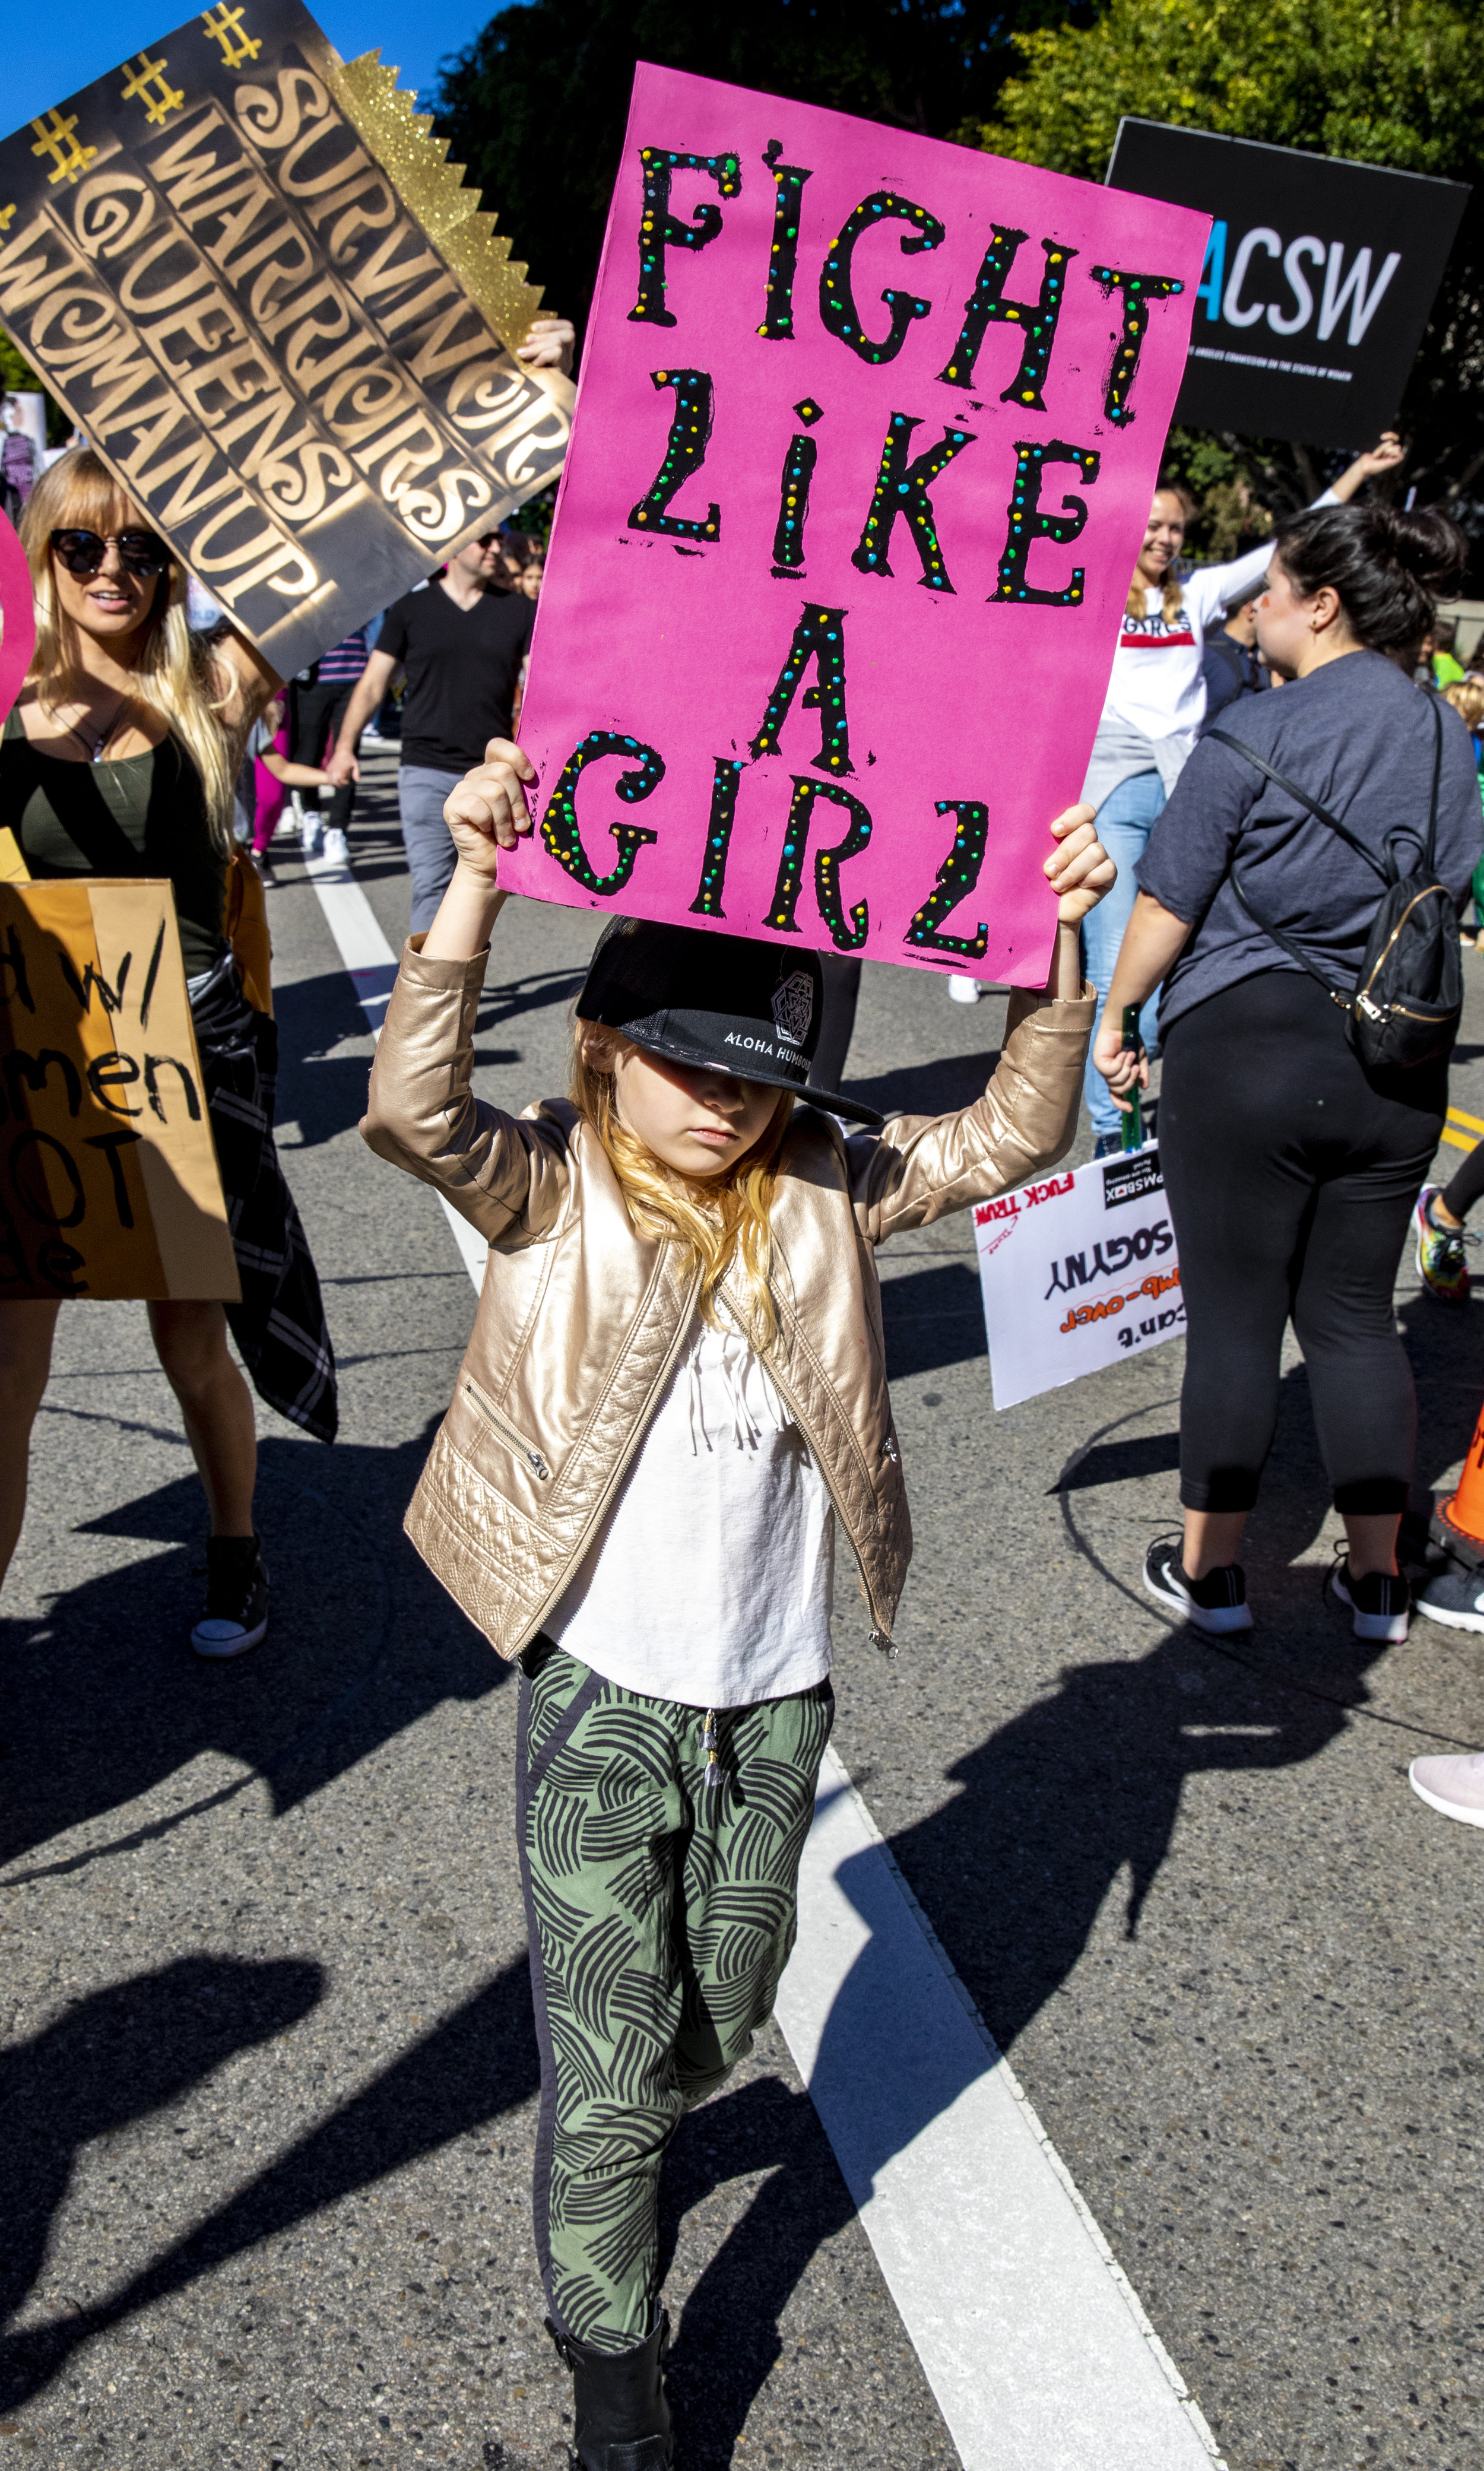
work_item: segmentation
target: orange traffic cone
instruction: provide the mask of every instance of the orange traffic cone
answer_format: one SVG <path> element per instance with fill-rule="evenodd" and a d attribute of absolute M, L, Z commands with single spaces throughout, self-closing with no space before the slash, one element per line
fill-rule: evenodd
<path fill-rule="evenodd" d="M 1437 1508 L 1432 1524 L 1434 1534 L 1454 1555 L 1474 1566 L 1484 1565 L 1484 1408 L 1480 1411 L 1456 1493 Z"/>

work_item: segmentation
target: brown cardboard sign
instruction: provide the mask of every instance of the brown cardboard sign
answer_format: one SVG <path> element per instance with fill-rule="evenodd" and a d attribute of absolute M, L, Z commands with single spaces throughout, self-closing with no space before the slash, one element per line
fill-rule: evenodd
<path fill-rule="evenodd" d="M 186 990 L 172 888 L 168 881 L 93 879 L 23 883 L 0 882 L 0 1299 L 54 1299 L 61 1297 L 240 1300 L 240 1290 Z"/>
<path fill-rule="evenodd" d="M 563 466 L 573 388 L 564 377 L 526 369 L 513 355 L 541 301 L 489 217 L 375 53 L 346 66 L 297 0 L 223 0 L 0 144 L 0 323 L 189 569 L 284 676 L 303 667 L 555 477 Z"/>

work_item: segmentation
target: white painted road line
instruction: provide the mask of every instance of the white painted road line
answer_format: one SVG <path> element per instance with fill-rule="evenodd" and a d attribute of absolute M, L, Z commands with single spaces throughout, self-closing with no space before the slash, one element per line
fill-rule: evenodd
<path fill-rule="evenodd" d="M 333 937 L 373 1036 L 379 1037 L 399 963 L 364 891 L 348 866 L 318 857 L 304 860 Z M 448 1220 L 464 1264 L 477 1289 L 482 1285 L 488 1249 L 476 1231 L 440 1193 L 436 1196 Z"/>
<path fill-rule="evenodd" d="M 1020 2087 L 944 1956 L 838 1758 L 828 1753 L 801 1871 L 798 1940 L 777 1997 L 778 2020 L 829 2138 L 891 2294 L 967 2471 L 1209 2471 L 1221 2460 L 1211 2434 Z"/>
<path fill-rule="evenodd" d="M 827 1753 L 800 1874 L 798 1939 L 777 1998 L 777 2020 L 814 2104 L 886 2284 L 966 2471 L 1211 2471 L 1222 2461 L 1208 2427 L 1029 2104 L 948 1962 L 838 1758 Z M 329 927 L 373 1033 L 378 1035 L 398 962 L 351 870 L 318 859 L 305 861 Z M 444 1201 L 445 1212 L 477 1289 L 488 1259 L 484 1242 Z"/>

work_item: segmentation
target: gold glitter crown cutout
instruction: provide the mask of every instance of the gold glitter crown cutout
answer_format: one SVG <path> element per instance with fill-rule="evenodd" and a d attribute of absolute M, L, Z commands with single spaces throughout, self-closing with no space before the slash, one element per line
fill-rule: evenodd
<path fill-rule="evenodd" d="M 510 259 L 511 239 L 498 232 L 496 215 L 481 209 L 478 191 L 464 185 L 464 167 L 447 162 L 448 143 L 434 136 L 432 116 L 415 112 L 415 91 L 398 89 L 398 69 L 382 65 L 378 48 L 346 64 L 335 60 L 330 77 L 340 106 L 493 328 L 511 352 L 523 341 L 542 300 L 542 288 L 527 283 L 527 265 Z"/>

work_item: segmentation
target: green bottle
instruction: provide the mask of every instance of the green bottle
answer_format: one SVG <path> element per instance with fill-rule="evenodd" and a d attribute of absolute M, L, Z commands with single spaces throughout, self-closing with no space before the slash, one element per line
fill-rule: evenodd
<path fill-rule="evenodd" d="M 1144 1141 L 1141 1090 L 1136 1083 L 1131 1093 L 1132 1106 L 1122 1118 L 1121 1148 L 1125 1152 L 1142 1148 Z M 1142 1050 L 1140 1030 L 1140 1004 L 1133 1003 L 1123 1006 L 1121 1018 L 1121 1049 L 1137 1055 Z"/>

